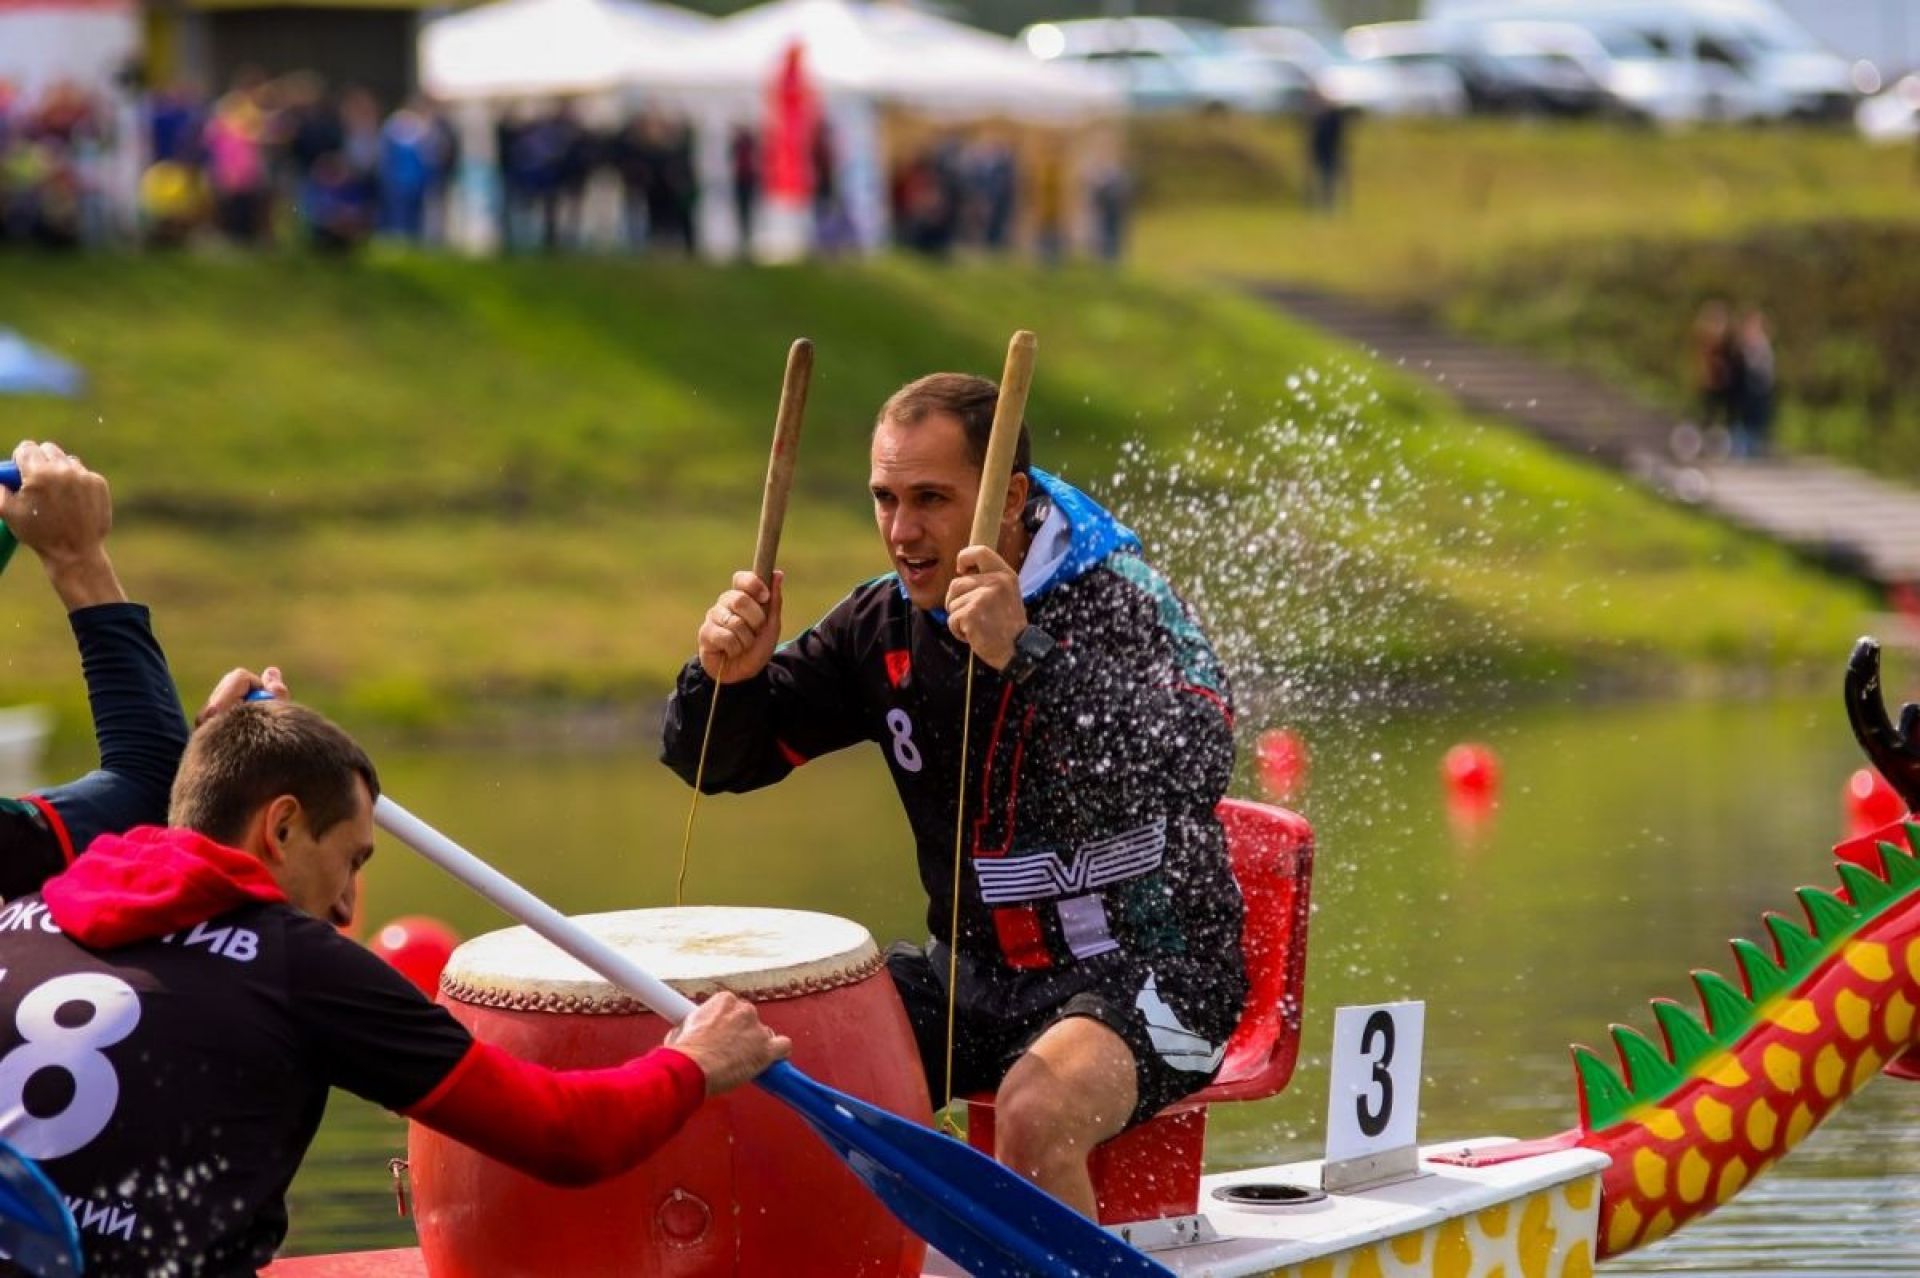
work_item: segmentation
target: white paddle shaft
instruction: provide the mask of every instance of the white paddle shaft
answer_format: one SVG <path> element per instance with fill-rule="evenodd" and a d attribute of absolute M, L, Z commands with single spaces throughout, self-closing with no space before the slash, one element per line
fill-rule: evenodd
<path fill-rule="evenodd" d="M 533 894 L 384 795 L 375 804 L 374 817 L 378 825 L 524 925 L 620 988 L 635 996 L 657 1014 L 677 1025 L 693 1012 L 696 1004 Z"/>

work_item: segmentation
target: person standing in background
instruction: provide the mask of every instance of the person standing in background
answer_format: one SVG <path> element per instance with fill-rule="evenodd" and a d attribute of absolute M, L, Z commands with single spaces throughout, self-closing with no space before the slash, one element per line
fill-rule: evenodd
<path fill-rule="evenodd" d="M 740 256 L 749 256 L 753 242 L 755 215 L 759 197 L 761 174 L 760 141 L 755 132 L 745 125 L 735 125 L 729 140 L 729 158 L 732 194 Z"/>
<path fill-rule="evenodd" d="M 1730 383 L 1732 455 L 1739 458 L 1757 458 L 1767 455 L 1775 407 L 1775 357 L 1765 314 L 1756 308 L 1746 311 L 1731 339 Z"/>
<path fill-rule="evenodd" d="M 1731 416 L 1732 365 L 1730 344 L 1731 334 L 1727 305 L 1719 299 L 1710 299 L 1701 306 L 1691 331 L 1691 352 L 1692 374 L 1701 431 L 1728 425 Z"/>

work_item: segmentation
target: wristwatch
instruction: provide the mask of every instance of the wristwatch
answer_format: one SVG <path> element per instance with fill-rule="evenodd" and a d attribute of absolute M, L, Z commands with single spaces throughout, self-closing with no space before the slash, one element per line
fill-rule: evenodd
<path fill-rule="evenodd" d="M 1013 654 L 1001 672 L 1003 676 L 1016 685 L 1025 684 L 1040 668 L 1043 663 L 1055 651 L 1055 640 L 1045 631 L 1036 625 L 1029 624 L 1015 637 Z"/>

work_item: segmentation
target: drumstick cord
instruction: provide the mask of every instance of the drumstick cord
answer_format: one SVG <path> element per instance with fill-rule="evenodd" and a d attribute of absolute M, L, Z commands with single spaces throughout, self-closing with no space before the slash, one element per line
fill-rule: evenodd
<path fill-rule="evenodd" d="M 962 730 L 956 812 L 945 1048 L 941 1126 L 954 1137 L 962 1135 L 949 1111 L 953 1100 L 953 1064 L 956 1036 L 958 931 L 960 915 L 961 859 L 964 843 L 968 751 L 970 743 L 971 705 L 975 667 L 974 653 L 969 649 L 963 699 Z M 727 660 L 723 654 L 714 680 L 715 684 L 699 752 L 690 807 L 685 826 L 675 893 L 675 906 L 684 905 L 684 887 L 689 861 L 690 840 L 702 790 L 704 772 Z"/>
<path fill-rule="evenodd" d="M 961 861 L 963 851 L 967 786 L 967 768 L 975 662 L 973 651 L 969 646 L 963 703 L 962 729 L 955 827 L 945 1049 L 944 1096 L 940 1109 L 942 1128 L 957 1138 L 962 1135 L 949 1111 L 953 1100 L 953 1065 L 956 1035 L 958 930 L 960 917 Z"/>
<path fill-rule="evenodd" d="M 684 887 L 688 871 L 691 837 L 702 791 L 705 766 L 714 725 L 727 661 L 726 655 L 722 654 L 714 679 L 714 689 L 702 737 L 693 786 L 693 794 L 683 834 L 683 840 L 675 890 L 674 903 L 676 907 L 684 905 Z"/>

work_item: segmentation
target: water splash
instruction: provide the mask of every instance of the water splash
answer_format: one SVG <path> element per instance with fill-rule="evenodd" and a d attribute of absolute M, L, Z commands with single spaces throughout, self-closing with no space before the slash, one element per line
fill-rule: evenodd
<path fill-rule="evenodd" d="M 1423 428 L 1389 432 L 1379 392 L 1353 365 L 1308 366 L 1287 379 L 1288 394 L 1251 427 L 1228 393 L 1217 416 L 1199 424 L 1185 446 L 1170 455 L 1137 439 L 1124 444 L 1111 485 L 1118 506 L 1203 620 L 1236 686 L 1243 727 L 1338 722 L 1363 709 L 1375 715 L 1449 699 L 1450 692 L 1487 683 L 1512 643 L 1498 616 L 1460 606 L 1444 588 L 1449 571 L 1492 553 L 1494 534 L 1485 515 L 1504 494 L 1466 490 L 1443 442 Z"/>

